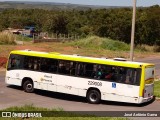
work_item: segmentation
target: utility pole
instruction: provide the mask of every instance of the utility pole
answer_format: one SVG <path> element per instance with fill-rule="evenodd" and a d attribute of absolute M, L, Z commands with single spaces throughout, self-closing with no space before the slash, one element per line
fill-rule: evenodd
<path fill-rule="evenodd" d="M 132 23 L 131 37 L 131 41 L 130 52 L 130 60 L 133 61 L 134 51 L 134 43 L 135 29 L 135 24 L 136 10 L 136 0 L 133 0 L 133 10 Z"/>

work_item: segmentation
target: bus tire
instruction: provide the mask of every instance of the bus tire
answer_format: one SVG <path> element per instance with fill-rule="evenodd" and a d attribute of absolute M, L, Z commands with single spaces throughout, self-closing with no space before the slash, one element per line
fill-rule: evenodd
<path fill-rule="evenodd" d="M 99 103 L 101 99 L 101 95 L 99 91 L 95 90 L 92 90 L 88 91 L 87 95 L 87 99 L 89 103 L 94 104 L 95 104 Z"/>
<path fill-rule="evenodd" d="M 34 91 L 33 82 L 30 80 L 26 80 L 23 84 L 23 88 L 25 92 L 30 93 L 32 93 Z"/>

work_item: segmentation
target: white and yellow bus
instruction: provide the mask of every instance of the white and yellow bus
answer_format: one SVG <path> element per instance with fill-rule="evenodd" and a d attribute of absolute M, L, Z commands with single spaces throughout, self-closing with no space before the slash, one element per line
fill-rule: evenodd
<path fill-rule="evenodd" d="M 132 103 L 140 104 L 149 101 L 153 98 L 154 76 L 154 70 L 155 66 L 152 64 L 137 62 L 125 61 L 121 59 L 110 59 L 89 57 L 74 55 L 68 55 L 56 53 L 52 52 L 52 53 L 32 51 L 30 50 L 14 50 L 16 51 L 11 51 L 8 62 L 7 67 L 5 82 L 9 85 L 23 86 L 24 91 L 28 92 L 32 92 L 36 89 L 51 91 L 69 94 L 86 97 L 89 103 L 95 104 L 100 102 L 100 100 L 114 101 Z"/>

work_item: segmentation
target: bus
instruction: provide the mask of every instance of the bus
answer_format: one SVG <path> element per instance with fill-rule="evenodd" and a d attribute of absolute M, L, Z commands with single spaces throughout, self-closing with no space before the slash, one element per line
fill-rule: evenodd
<path fill-rule="evenodd" d="M 137 62 L 128 61 L 123 59 L 115 59 L 99 58 L 83 56 L 62 54 L 54 52 L 43 52 L 28 50 L 15 50 L 10 53 L 8 60 L 5 81 L 7 85 L 12 85 L 21 86 L 24 90 L 26 92 L 30 93 L 37 89 L 62 93 L 75 95 L 85 97 L 89 103 L 94 104 L 100 103 L 101 100 L 122 102 L 129 103 L 139 104 L 153 100 L 154 77 L 155 65 L 147 63 Z"/>

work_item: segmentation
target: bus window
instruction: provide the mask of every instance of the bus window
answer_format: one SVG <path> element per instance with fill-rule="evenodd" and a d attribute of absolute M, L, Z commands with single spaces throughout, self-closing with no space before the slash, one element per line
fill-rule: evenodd
<path fill-rule="evenodd" d="M 97 76 L 96 77 L 97 73 L 96 75 L 98 69 L 98 65 L 96 64 L 94 64 L 93 67 L 92 76 L 91 74 L 92 78 L 95 78 L 96 80 Z"/>
<path fill-rule="evenodd" d="M 69 75 L 73 75 L 74 77 L 76 68 L 76 63 L 72 61 L 63 60 L 59 60 L 58 65 L 58 73 L 63 74 Z"/>
<path fill-rule="evenodd" d="M 71 61 L 69 65 L 69 71 L 70 75 L 75 75 L 76 65 L 76 63 Z"/>
<path fill-rule="evenodd" d="M 24 69 L 29 69 L 29 59 L 26 55 L 24 58 Z"/>
<path fill-rule="evenodd" d="M 22 69 L 23 67 L 23 63 L 24 57 L 19 55 L 12 55 L 14 54 L 10 55 L 10 56 L 8 64 L 8 68 L 6 69 Z"/>
<path fill-rule="evenodd" d="M 29 70 L 33 70 L 33 58 L 32 57 L 28 57 L 28 66 Z"/>
<path fill-rule="evenodd" d="M 26 69 L 30 70 L 39 71 L 40 69 L 40 58 L 36 57 L 26 56 L 24 58 L 24 64 L 23 68 Z"/>
<path fill-rule="evenodd" d="M 92 76 L 93 78 L 98 79 L 104 79 L 105 77 L 106 69 L 104 65 L 100 65 L 96 64 L 93 66 Z"/>
<path fill-rule="evenodd" d="M 85 67 L 85 74 L 84 72 L 85 76 L 86 77 L 91 78 L 92 77 L 93 69 L 93 64 L 91 64 L 87 63 Z"/>
<path fill-rule="evenodd" d="M 13 57 L 11 60 L 11 68 L 15 68 L 17 66 L 16 59 Z"/>
<path fill-rule="evenodd" d="M 83 78 L 86 72 L 86 65 L 83 63 L 77 63 L 76 66 L 76 75 L 78 76 L 82 76 Z"/>
<path fill-rule="evenodd" d="M 119 78 L 119 68 L 114 66 L 106 66 L 104 75 L 104 79 L 107 80 L 117 82 Z"/>
<path fill-rule="evenodd" d="M 114 72 L 113 79 L 118 82 L 123 83 L 124 83 L 124 82 L 126 79 L 126 68 L 122 67 L 115 67 Z"/>
<path fill-rule="evenodd" d="M 125 67 L 113 66 L 106 66 L 106 68 L 104 70 L 104 77 L 105 75 L 104 79 L 108 81 L 113 81 L 125 84 L 138 85 L 139 85 L 140 81 L 140 77 L 141 71 L 140 69 L 129 68 Z"/>
<path fill-rule="evenodd" d="M 46 58 L 41 58 L 41 62 L 40 69 L 41 71 L 48 72 L 49 70 L 48 63 L 48 59 Z"/>
<path fill-rule="evenodd" d="M 58 69 L 58 60 L 51 59 L 50 58 L 48 62 L 49 66 L 49 70 L 48 68 L 49 72 L 54 73 L 56 73 Z"/>
<path fill-rule="evenodd" d="M 65 68 L 66 66 L 65 74 L 70 75 L 70 68 L 71 70 L 70 65 L 70 61 L 65 61 Z"/>
<path fill-rule="evenodd" d="M 65 61 L 61 60 L 59 60 L 58 67 L 58 73 L 63 74 L 67 73 L 66 72 L 66 66 Z"/>
<path fill-rule="evenodd" d="M 40 60 L 39 59 L 41 58 L 34 58 L 33 63 L 33 70 L 38 71 L 39 71 L 40 65 Z"/>
<path fill-rule="evenodd" d="M 120 66 L 119 73 L 119 82 L 124 83 L 126 79 L 126 72 L 127 68 L 121 67 Z"/>
<path fill-rule="evenodd" d="M 125 83 L 127 84 L 138 85 L 140 84 L 140 77 L 141 71 L 142 70 L 138 69 L 129 68 L 128 70 L 127 68 L 126 79 Z"/>
<path fill-rule="evenodd" d="M 109 80 L 113 80 L 113 77 L 114 71 L 111 66 L 106 66 L 104 76 L 105 79 L 111 81 Z"/>

